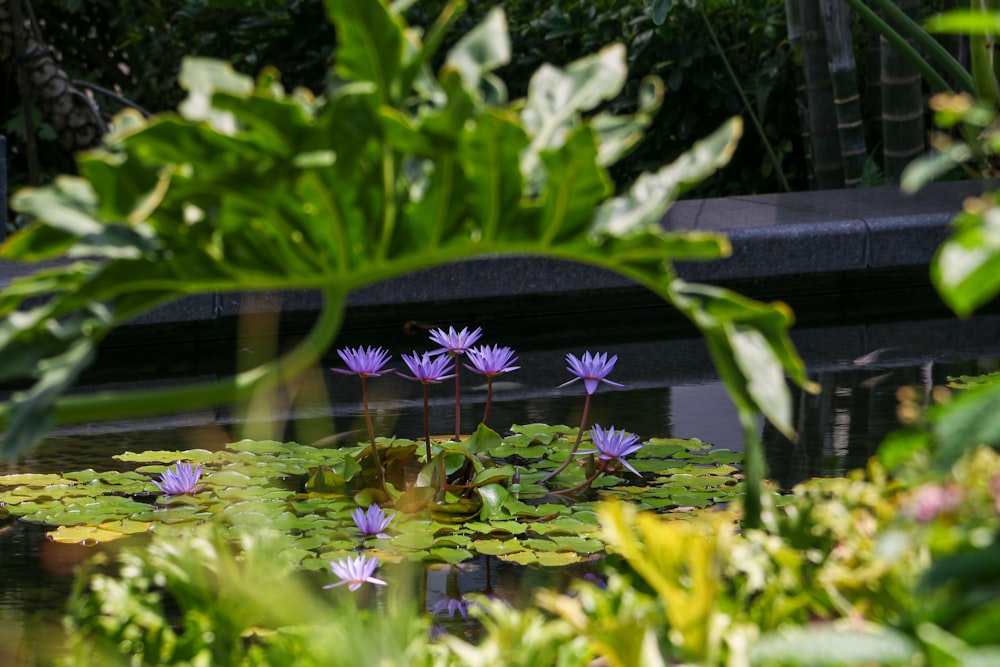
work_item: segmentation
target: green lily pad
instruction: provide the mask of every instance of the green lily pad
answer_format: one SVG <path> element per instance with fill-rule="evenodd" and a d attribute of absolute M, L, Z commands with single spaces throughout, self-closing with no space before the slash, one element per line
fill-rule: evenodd
<path fill-rule="evenodd" d="M 509 554 L 524 550 L 524 545 L 515 538 L 507 540 L 492 539 L 478 540 L 471 542 L 471 547 L 481 554 L 497 556 Z"/>
<path fill-rule="evenodd" d="M 72 480 L 65 479 L 59 475 L 51 474 L 40 474 L 19 473 L 0 476 L 0 486 L 12 486 L 43 487 L 55 485 L 64 485 L 71 484 Z"/>

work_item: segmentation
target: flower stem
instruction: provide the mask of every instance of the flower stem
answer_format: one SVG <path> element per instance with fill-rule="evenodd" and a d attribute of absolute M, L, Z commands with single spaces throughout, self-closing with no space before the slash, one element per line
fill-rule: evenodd
<path fill-rule="evenodd" d="M 427 462 L 430 463 L 432 457 L 431 448 L 431 444 L 429 422 L 429 387 L 427 383 L 423 383 L 424 424 L 425 437 L 426 453 Z"/>
<path fill-rule="evenodd" d="M 361 374 L 362 396 L 366 421 L 373 460 L 376 471 L 379 487 L 384 490 L 385 484 L 384 471 L 380 459 L 375 439 L 373 425 L 370 413 L 367 386 L 367 377 Z"/>
<path fill-rule="evenodd" d="M 570 463 L 580 444 L 582 439 L 582 435 L 585 430 L 590 407 L 592 394 L 588 393 L 586 397 L 580 425 L 576 439 L 568 457 L 558 468 L 541 479 L 538 483 L 543 483 L 553 478 L 563 471 Z"/>
<path fill-rule="evenodd" d="M 482 422 L 484 425 L 488 426 L 488 420 L 490 412 L 492 398 L 493 376 L 491 375 L 487 375 L 487 380 L 488 384 L 487 395 L 485 410 Z"/>
<path fill-rule="evenodd" d="M 562 489 L 550 492 L 552 495 L 561 495 L 570 493 L 587 488 L 594 482 L 599 475 L 603 472 L 601 468 L 598 468 L 592 475 L 580 483 L 572 487 L 566 489 Z"/>
<path fill-rule="evenodd" d="M 455 438 L 456 442 L 461 442 L 461 423 L 460 400 L 460 377 L 461 373 L 460 369 L 459 358 L 458 354 L 452 353 L 455 365 Z"/>

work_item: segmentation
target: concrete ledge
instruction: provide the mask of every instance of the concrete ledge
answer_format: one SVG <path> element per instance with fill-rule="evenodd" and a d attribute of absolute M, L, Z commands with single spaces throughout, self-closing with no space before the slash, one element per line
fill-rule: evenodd
<path fill-rule="evenodd" d="M 728 235 L 734 251 L 728 259 L 702 263 L 678 263 L 678 273 L 687 280 L 713 283 L 849 272 L 854 273 L 927 265 L 946 234 L 950 220 L 960 211 L 964 198 L 981 194 L 987 185 L 978 181 L 933 183 L 914 195 L 905 195 L 892 187 L 747 196 L 677 202 L 660 223 L 671 231 L 716 231 Z M 637 286 L 616 274 L 569 262 L 533 257 L 487 257 L 419 272 L 352 292 L 348 307 L 363 308 L 484 300 L 518 296 L 557 296 L 595 292 L 617 293 Z M 248 309 L 254 311 L 310 312 L 321 304 L 318 293 L 289 292 L 267 298 L 237 294 L 202 295 L 179 301 L 138 318 L 134 324 L 182 324 L 231 318 Z M 0 262 L 0 287 L 38 267 Z"/>

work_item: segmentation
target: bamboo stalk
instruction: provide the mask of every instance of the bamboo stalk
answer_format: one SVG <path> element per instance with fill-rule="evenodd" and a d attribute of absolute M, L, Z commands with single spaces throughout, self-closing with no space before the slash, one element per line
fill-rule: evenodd
<path fill-rule="evenodd" d="M 831 189 L 844 187 L 844 174 L 834 101 L 833 87 L 827 60 L 827 48 L 822 17 L 819 10 L 819 0 L 801 0 L 803 38 L 803 60 L 808 106 L 809 127 L 816 184 L 819 189 Z"/>
<path fill-rule="evenodd" d="M 923 96 L 921 74 L 901 51 L 888 42 L 883 34 L 881 41 L 883 152 L 885 174 L 888 182 L 897 184 L 905 166 L 924 152 L 924 124 L 925 102 Z M 919 9 L 919 0 L 902 0 L 899 4 L 900 9 L 914 13 Z"/>
<path fill-rule="evenodd" d="M 846 187 L 856 187 L 862 184 L 862 175 L 867 155 L 857 78 L 857 72 L 852 34 L 850 9 L 843 0 L 821 0 L 821 10 L 826 38 L 830 73 L 834 96 L 835 111 L 843 165 L 844 183 Z"/>
<path fill-rule="evenodd" d="M 795 96 L 797 111 L 799 116 L 804 157 L 808 166 L 807 173 L 808 185 L 810 189 L 816 189 L 815 178 L 812 167 L 812 157 L 811 140 L 809 132 L 808 109 L 808 101 L 803 67 L 802 44 L 802 29 L 800 0 L 785 0 L 785 9 L 788 39 L 791 47 L 791 58 L 795 79 Z"/>

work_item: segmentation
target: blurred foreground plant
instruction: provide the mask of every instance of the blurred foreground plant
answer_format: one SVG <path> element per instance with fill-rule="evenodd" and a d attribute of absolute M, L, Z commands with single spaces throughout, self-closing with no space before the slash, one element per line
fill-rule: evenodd
<path fill-rule="evenodd" d="M 35 383 L 0 408 L 4 457 L 18 456 L 56 424 L 122 418 L 235 402 L 269 389 L 316 364 L 338 332 L 348 291 L 411 271 L 484 254 L 534 254 L 581 262 L 619 272 L 673 303 L 704 332 L 714 361 L 751 435 L 759 410 L 787 435 L 793 434 L 786 376 L 807 385 L 803 367 L 787 336 L 792 317 L 787 308 L 745 300 L 727 291 L 683 282 L 672 271 L 672 260 L 712 260 L 730 252 L 725 239 L 708 233 L 666 234 L 658 221 L 673 199 L 729 160 L 742 129 L 735 118 L 672 164 L 641 178 L 617 197 L 606 169 L 638 142 L 662 99 L 662 83 L 646 79 L 633 116 L 601 111 L 601 104 L 620 93 L 626 77 L 624 49 L 616 44 L 563 68 L 544 66 L 533 76 L 526 99 L 508 103 L 503 84 L 491 72 L 511 57 L 505 18 L 498 9 L 448 51 L 436 76 L 428 67 L 451 19 L 465 6 L 457 0 L 448 4 L 437 22 L 422 35 L 406 26 L 396 9 L 382 0 L 330 1 L 326 10 L 338 33 L 335 63 L 324 96 L 284 90 L 275 71 L 266 69 L 255 81 L 214 60 L 187 59 L 179 78 L 188 95 L 178 115 L 165 114 L 146 119 L 127 112 L 117 118 L 104 148 L 79 156 L 79 177 L 60 177 L 51 187 L 19 191 L 13 204 L 37 221 L 5 242 L 1 252 L 8 261 L 68 260 L 11 284 L 0 296 L 0 379 L 29 378 Z M 325 301 L 313 330 L 288 354 L 227 379 L 192 385 L 63 397 L 94 356 L 97 344 L 117 326 L 153 308 L 193 293 L 317 288 Z M 759 446 L 751 437 L 747 486 L 754 495 L 763 474 Z M 757 501 L 751 501 L 748 521 L 755 524 Z"/>

